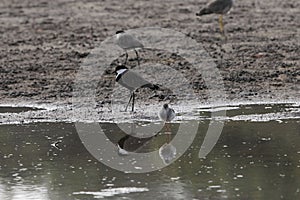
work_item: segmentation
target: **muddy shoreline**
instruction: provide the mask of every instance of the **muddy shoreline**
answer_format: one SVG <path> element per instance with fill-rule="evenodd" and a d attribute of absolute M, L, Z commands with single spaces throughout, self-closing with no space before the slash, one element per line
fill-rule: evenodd
<path fill-rule="evenodd" d="M 236 2 L 233 10 L 224 19 L 228 40 L 224 42 L 218 31 L 217 16 L 212 15 L 201 18 L 195 16 L 195 13 L 207 2 L 191 0 L 183 2 L 179 1 L 136 1 L 132 0 L 121 3 L 117 1 L 100 1 L 90 0 L 84 3 L 64 0 L 60 1 L 29 1 L 13 2 L 5 0 L 0 2 L 0 22 L 1 26 L 0 55 L 0 73 L 1 77 L 0 90 L 1 104 L 33 104 L 68 105 L 72 104 L 72 96 L 74 80 L 83 61 L 93 49 L 100 45 L 103 40 L 114 35 L 116 30 L 146 27 L 160 27 L 179 31 L 195 40 L 203 46 L 214 60 L 222 76 L 227 96 L 227 102 L 236 101 L 262 101 L 273 100 L 284 101 L 288 100 L 299 101 L 300 65 L 300 39 L 299 0 L 286 1 L 272 0 L 267 2 L 247 1 Z M 104 90 L 108 90 L 115 83 L 112 79 L 100 84 L 97 94 L 99 98 L 97 106 L 103 106 L 110 102 Z M 200 95 L 202 102 L 206 101 L 205 95 L 201 96 L 205 91 L 205 84 L 198 78 L 198 74 L 191 78 L 193 82 L 193 87 Z M 136 60 L 130 59 L 129 66 L 134 67 Z M 152 99 L 149 103 L 157 101 Z M 120 55 L 120 60 L 124 58 Z"/>

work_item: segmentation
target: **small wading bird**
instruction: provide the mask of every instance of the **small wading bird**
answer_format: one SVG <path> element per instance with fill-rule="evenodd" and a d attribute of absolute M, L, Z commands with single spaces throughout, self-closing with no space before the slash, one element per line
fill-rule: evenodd
<path fill-rule="evenodd" d="M 169 104 L 164 104 L 162 109 L 159 111 L 158 115 L 160 119 L 164 121 L 164 123 L 169 122 L 174 119 L 176 115 L 174 110 L 167 105 Z M 167 131 L 170 132 L 170 128 L 167 124 Z"/>
<path fill-rule="evenodd" d="M 140 49 L 144 47 L 142 43 L 140 42 L 135 38 L 131 35 L 127 33 L 122 30 L 116 32 L 116 44 L 120 47 L 125 50 L 125 54 L 126 56 L 125 60 L 124 65 L 126 65 L 128 57 L 128 55 L 127 51 L 134 50 L 137 57 L 138 66 L 140 64 L 137 49 Z"/>
<path fill-rule="evenodd" d="M 123 65 L 118 65 L 115 70 L 116 76 L 116 82 L 117 82 L 121 85 L 129 90 L 130 90 L 131 94 L 129 101 L 125 109 L 126 112 L 128 107 L 128 106 L 132 99 L 132 112 L 134 111 L 135 91 L 140 88 L 151 88 L 149 89 L 156 90 L 160 88 L 158 86 L 151 83 L 146 80 L 138 74 L 130 70 L 125 66 Z"/>
<path fill-rule="evenodd" d="M 233 0 L 213 0 L 205 7 L 201 9 L 199 13 L 196 13 L 196 16 L 200 16 L 208 14 L 212 14 L 212 13 L 221 15 L 219 17 L 219 22 L 220 30 L 221 34 L 225 36 L 223 20 L 223 15 L 227 13 L 231 8 L 233 4 Z"/>
<path fill-rule="evenodd" d="M 167 142 L 159 148 L 159 155 L 162 159 L 165 164 L 169 164 L 176 156 L 176 148 L 170 143 L 171 139 L 170 134 L 168 134 Z M 160 119 L 164 121 L 164 123 L 169 122 L 174 119 L 176 115 L 174 110 L 167 105 L 169 104 L 164 104 L 158 115 Z M 170 128 L 168 125 L 170 124 L 167 124 L 167 132 L 170 133 Z"/>
<path fill-rule="evenodd" d="M 159 118 L 165 122 L 169 122 L 174 119 L 176 115 L 174 110 L 167 105 L 169 104 L 164 104 L 162 109 L 160 111 L 158 115 L 159 115 Z"/>

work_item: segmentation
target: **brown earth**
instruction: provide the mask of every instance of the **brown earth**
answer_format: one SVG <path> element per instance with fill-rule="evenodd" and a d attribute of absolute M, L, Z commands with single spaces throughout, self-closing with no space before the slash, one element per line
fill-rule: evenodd
<path fill-rule="evenodd" d="M 0 97 L 2 103 L 17 102 L 26 102 L 67 103 L 71 102 L 73 82 L 82 61 L 87 55 L 105 39 L 112 36 L 117 30 L 147 27 L 161 27 L 179 31 L 201 43 L 215 61 L 222 75 L 229 100 L 236 99 L 240 100 L 263 99 L 269 98 L 282 100 L 299 98 L 300 66 L 300 1 L 296 0 L 244 1 L 236 1 L 233 10 L 223 18 L 228 38 L 226 42 L 220 35 L 218 27 L 218 15 L 209 15 L 199 18 L 194 15 L 207 2 L 203 0 L 173 1 L 142 1 L 130 0 L 126 1 L 106 0 L 97 1 L 93 0 L 82 1 L 62 0 L 47 1 L 43 0 L 32 1 L 28 0 L 21 1 L 1 0 L 0 5 L 0 74 L 1 78 L 0 87 Z M 193 88 L 198 91 L 205 90 L 204 83 L 200 79 L 198 74 L 194 74 L 193 81 Z M 110 87 L 114 80 L 112 79 L 106 87 Z M 136 60 L 131 60 L 128 64 L 132 65 Z"/>

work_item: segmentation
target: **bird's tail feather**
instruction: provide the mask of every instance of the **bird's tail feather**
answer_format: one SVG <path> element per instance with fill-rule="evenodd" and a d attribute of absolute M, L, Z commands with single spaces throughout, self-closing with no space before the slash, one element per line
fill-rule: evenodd
<path fill-rule="evenodd" d="M 158 90 L 160 87 L 159 86 L 154 84 L 149 83 L 144 85 L 143 84 L 142 88 L 149 88 L 153 90 Z"/>

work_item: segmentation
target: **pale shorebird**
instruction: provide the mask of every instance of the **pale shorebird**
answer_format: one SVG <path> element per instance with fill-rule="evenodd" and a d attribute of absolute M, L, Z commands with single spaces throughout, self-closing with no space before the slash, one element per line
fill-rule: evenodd
<path fill-rule="evenodd" d="M 171 144 L 170 143 L 171 138 L 170 137 L 171 131 L 169 125 L 169 123 L 166 124 L 166 122 L 168 122 L 172 121 L 175 117 L 176 116 L 175 111 L 171 108 L 170 108 L 168 104 L 164 104 L 162 108 L 159 112 L 158 115 L 160 119 L 164 121 L 167 130 L 166 133 L 170 133 L 168 135 L 167 142 L 159 148 L 159 155 L 162 159 L 165 164 L 169 164 L 176 156 L 176 148 Z"/>
<path fill-rule="evenodd" d="M 138 65 L 140 64 L 139 59 L 137 48 L 138 49 L 144 48 L 143 44 L 140 42 L 135 38 L 131 35 L 122 30 L 116 32 L 116 44 L 124 50 L 125 50 L 125 54 L 126 56 L 124 64 L 125 66 L 128 58 L 128 54 L 127 51 L 133 50 L 135 53 L 137 57 Z"/>
<path fill-rule="evenodd" d="M 162 109 L 160 111 L 158 115 L 160 119 L 164 121 L 165 122 L 169 122 L 174 119 L 176 115 L 174 110 L 167 105 L 169 104 L 164 104 Z"/>
<path fill-rule="evenodd" d="M 117 82 L 121 85 L 129 90 L 130 90 L 131 94 L 129 101 L 125 109 L 126 112 L 128 107 L 128 106 L 131 100 L 132 100 L 132 113 L 134 110 L 134 105 L 135 95 L 135 91 L 140 88 L 150 88 L 151 90 L 155 90 L 159 89 L 159 86 L 153 84 L 146 80 L 138 74 L 130 70 L 125 66 L 124 65 L 120 65 L 115 68 L 116 77 L 116 82 Z"/>
<path fill-rule="evenodd" d="M 213 0 L 205 7 L 201 9 L 199 13 L 196 13 L 197 16 L 200 16 L 208 14 L 219 14 L 219 20 L 220 32 L 224 35 L 225 35 L 224 28 L 223 19 L 223 15 L 227 13 L 228 13 L 231 8 L 233 4 L 233 0 Z"/>
<path fill-rule="evenodd" d="M 159 112 L 158 115 L 160 119 L 164 121 L 164 125 L 166 125 L 166 133 L 171 133 L 170 127 L 168 122 L 172 121 L 175 117 L 176 115 L 174 110 L 167 105 L 169 104 L 164 104 L 162 108 Z"/>

